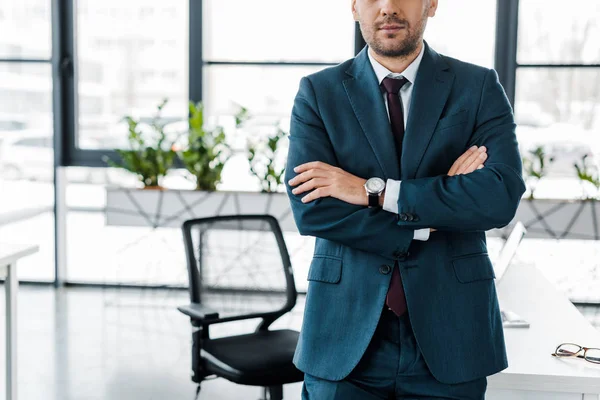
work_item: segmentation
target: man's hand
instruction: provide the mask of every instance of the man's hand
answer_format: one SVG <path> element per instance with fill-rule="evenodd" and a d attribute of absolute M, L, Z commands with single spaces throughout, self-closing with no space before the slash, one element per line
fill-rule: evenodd
<path fill-rule="evenodd" d="M 294 170 L 298 175 L 289 181 L 290 187 L 298 186 L 291 192 L 296 195 L 312 190 L 312 192 L 302 198 L 302 203 L 307 203 L 322 197 L 333 197 L 350 204 L 368 206 L 368 199 L 364 187 L 366 179 L 355 176 L 341 169 L 322 162 L 316 161 L 297 166 Z M 484 163 L 487 158 L 486 147 L 473 146 L 456 160 L 448 172 L 449 176 L 468 174 L 484 167 Z M 436 232 L 435 228 L 429 231 Z"/>
<path fill-rule="evenodd" d="M 468 174 L 484 167 L 483 162 L 487 159 L 486 148 L 482 146 L 478 148 L 477 146 L 473 146 L 462 155 L 462 156 L 458 158 L 452 166 L 447 175 L 451 176 L 463 174 Z M 429 232 L 435 232 L 436 230 L 432 228 Z"/>
<path fill-rule="evenodd" d="M 450 169 L 448 173 L 449 176 L 459 175 L 464 174 L 468 174 L 484 167 L 483 163 L 487 158 L 487 150 L 485 146 L 477 147 L 478 146 L 473 146 L 460 157 L 456 160 Z"/>
<path fill-rule="evenodd" d="M 312 192 L 302 198 L 302 203 L 307 203 L 322 197 L 333 197 L 350 204 L 368 206 L 368 199 L 364 186 L 366 179 L 355 176 L 341 169 L 322 162 L 317 161 L 303 164 L 293 169 L 298 175 L 289 181 L 289 185 L 296 188 L 291 191 L 296 195 L 312 190 Z"/>

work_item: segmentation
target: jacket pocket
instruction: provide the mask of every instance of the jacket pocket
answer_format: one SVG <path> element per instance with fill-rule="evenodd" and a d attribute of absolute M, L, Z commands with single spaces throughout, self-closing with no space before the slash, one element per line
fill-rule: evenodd
<path fill-rule="evenodd" d="M 337 257 L 329 256 L 317 256 L 319 255 L 313 257 L 308 274 L 308 281 L 316 281 L 330 283 L 339 283 L 341 279 L 342 265 L 342 259 Z"/>
<path fill-rule="evenodd" d="M 468 119 L 468 114 L 467 110 L 462 110 L 457 113 L 443 118 L 439 120 L 437 125 L 434 131 L 438 131 L 466 123 Z"/>
<path fill-rule="evenodd" d="M 489 279 L 494 279 L 495 277 L 493 266 L 489 257 L 487 254 L 474 254 L 476 255 L 467 256 L 452 260 L 454 271 L 459 282 L 465 283 Z"/>

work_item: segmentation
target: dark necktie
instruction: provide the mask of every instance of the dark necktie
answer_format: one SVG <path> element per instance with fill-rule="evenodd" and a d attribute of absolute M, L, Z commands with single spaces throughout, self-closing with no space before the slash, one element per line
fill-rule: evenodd
<path fill-rule="evenodd" d="M 404 77 L 397 79 L 385 77 L 381 85 L 387 94 L 387 100 L 391 126 L 398 158 L 399 166 L 401 162 L 402 148 L 402 144 L 405 132 L 403 106 L 399 93 L 401 88 L 409 81 Z M 393 270 L 390 284 L 386 298 L 386 305 L 398 316 L 403 315 L 407 309 L 405 294 L 399 270 L 398 262 L 396 260 Z"/>

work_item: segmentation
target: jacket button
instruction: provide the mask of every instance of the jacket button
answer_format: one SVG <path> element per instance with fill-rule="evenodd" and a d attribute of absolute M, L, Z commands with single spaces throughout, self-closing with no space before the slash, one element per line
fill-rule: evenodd
<path fill-rule="evenodd" d="M 400 215 L 400 220 L 406 222 L 408 219 L 408 215 L 403 213 L 401 214 Z"/>
<path fill-rule="evenodd" d="M 394 252 L 393 255 L 396 258 L 402 257 L 406 257 L 406 256 L 411 253 L 400 251 L 398 250 Z"/>
<path fill-rule="evenodd" d="M 391 271 L 391 267 L 388 265 L 381 265 L 379 269 L 380 273 L 386 275 L 390 273 Z"/>
<path fill-rule="evenodd" d="M 419 221 L 419 217 L 418 216 L 413 214 L 413 220 L 414 222 L 418 222 Z"/>
<path fill-rule="evenodd" d="M 409 222 L 413 222 L 415 218 L 413 214 L 408 213 L 407 216 L 407 218 Z"/>

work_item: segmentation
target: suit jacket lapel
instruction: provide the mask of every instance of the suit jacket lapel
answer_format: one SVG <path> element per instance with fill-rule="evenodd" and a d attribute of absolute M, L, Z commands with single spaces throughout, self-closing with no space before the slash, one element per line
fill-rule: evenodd
<path fill-rule="evenodd" d="M 357 56 L 346 73 L 351 77 L 343 81 L 346 92 L 360 125 L 370 144 L 382 169 L 386 176 L 381 178 L 400 179 L 399 165 L 389 121 L 382 94 L 375 74 L 370 63 L 366 46 Z"/>
<path fill-rule="evenodd" d="M 406 131 L 403 143 L 403 148 L 401 164 L 402 170 L 402 179 L 414 179 L 425 152 L 433 136 L 434 130 L 441 115 L 451 90 L 454 80 L 454 74 L 443 59 L 425 43 L 426 48 L 417 75 L 413 91 Z"/>

